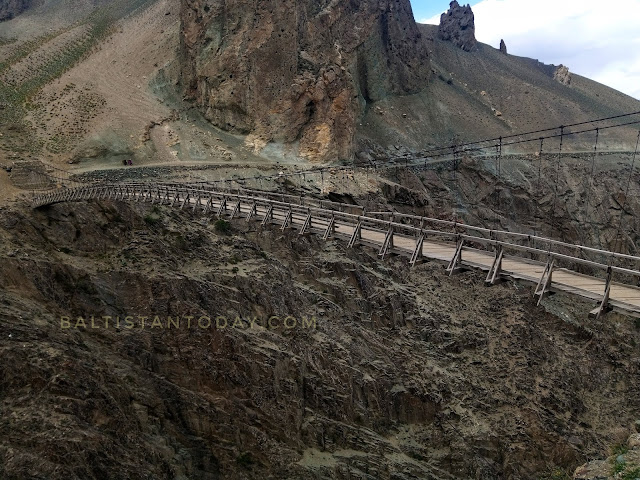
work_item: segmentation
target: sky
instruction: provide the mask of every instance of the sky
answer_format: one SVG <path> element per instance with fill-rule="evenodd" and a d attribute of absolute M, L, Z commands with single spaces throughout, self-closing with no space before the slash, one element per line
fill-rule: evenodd
<path fill-rule="evenodd" d="M 617 0 L 611 3 L 600 0 L 484 0 L 471 3 L 475 16 L 476 39 L 498 48 L 501 39 L 505 40 L 509 54 L 533 58 L 548 64 L 566 65 L 570 71 L 592 79 L 640 99 L 640 0 Z M 449 0 L 411 0 L 416 22 L 438 24 L 440 15 L 449 8 Z"/>

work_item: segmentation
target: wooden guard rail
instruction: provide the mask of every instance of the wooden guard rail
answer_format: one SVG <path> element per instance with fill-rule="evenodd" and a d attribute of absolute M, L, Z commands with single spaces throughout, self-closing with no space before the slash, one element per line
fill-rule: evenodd
<path fill-rule="evenodd" d="M 120 184 L 96 184 L 70 189 L 63 188 L 32 196 L 33 208 L 63 202 L 96 199 L 124 200 L 168 205 L 203 213 L 234 218 L 243 217 L 248 221 L 258 219 L 264 225 L 277 223 L 281 229 L 298 228 L 300 234 L 317 233 L 325 239 L 332 237 L 344 238 L 350 247 L 361 244 L 376 248 L 381 259 L 392 253 L 408 257 L 412 266 L 423 257 L 446 262 L 449 275 L 463 268 L 477 268 L 488 272 L 486 281 L 489 285 L 507 277 L 528 281 L 537 285 L 534 294 L 540 303 L 547 293 L 560 290 L 596 301 L 599 305 L 590 313 L 597 318 L 612 308 L 640 318 L 640 290 L 638 286 L 640 258 L 530 235 L 482 228 L 451 221 L 387 212 L 366 213 L 358 206 L 264 192 L 238 190 L 234 193 L 214 190 L 207 186 L 170 183 L 124 183 Z M 589 255 L 596 255 L 607 261 L 588 259 Z M 577 272 L 579 268 L 590 270 L 589 274 Z M 601 272 L 602 278 L 590 272 Z"/>

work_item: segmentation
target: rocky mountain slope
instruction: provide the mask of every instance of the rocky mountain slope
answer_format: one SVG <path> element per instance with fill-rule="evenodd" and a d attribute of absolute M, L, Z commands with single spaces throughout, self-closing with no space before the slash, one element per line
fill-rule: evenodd
<path fill-rule="evenodd" d="M 427 43 L 434 76 L 420 93 L 407 96 L 385 98 L 368 108 L 358 130 L 359 150 L 366 152 L 380 147 L 387 152 L 398 152 L 396 146 L 407 151 L 424 149 L 434 145 L 446 145 L 531 131 L 640 111 L 640 101 L 579 75 L 570 73 L 566 67 L 541 64 L 536 60 L 502 53 L 499 49 L 477 42 L 471 51 L 467 51 L 452 40 L 443 40 L 442 28 L 431 25 L 419 25 L 423 40 Z M 601 131 L 600 148 L 634 150 L 638 129 L 638 125 L 612 131 Z M 569 147 L 576 150 L 589 150 L 593 148 L 595 133 L 583 138 Z M 535 151 L 536 145 L 515 146 L 515 151 Z"/>
<path fill-rule="evenodd" d="M 39 3 L 38 0 L 4 0 L 0 5 L 0 22 L 3 21 L 9 20 L 15 17 L 30 8 L 35 4 Z"/>
<path fill-rule="evenodd" d="M 256 162 L 284 161 L 296 164 L 393 155 L 457 141 L 469 141 L 640 110 L 640 102 L 570 72 L 529 59 L 504 54 L 490 46 L 474 42 L 473 13 L 454 3 L 440 27 L 415 25 L 408 1 L 384 3 L 379 10 L 375 2 L 311 4 L 261 3 L 252 10 L 231 2 L 211 4 L 173 0 L 149 0 L 97 2 L 50 0 L 26 15 L 0 24 L 0 163 L 27 153 L 56 163 L 81 162 L 100 168 L 118 166 L 123 156 L 134 157 L 137 163 L 223 161 L 233 158 Z M 634 129 L 602 133 L 603 148 L 632 149 Z M 578 150 L 592 149 L 593 138 L 585 138 Z M 353 30 L 351 18 L 357 18 L 364 28 Z"/>
<path fill-rule="evenodd" d="M 201 0 L 184 0 L 182 4 L 183 77 L 188 93 L 204 111 L 207 118 L 220 128 L 250 135 L 249 140 L 259 152 L 268 142 L 295 144 L 299 157 L 321 161 L 352 158 L 356 123 L 368 103 L 392 95 L 412 93 L 420 90 L 428 80 L 430 72 L 428 55 L 412 15 L 409 0 L 348 2 L 322 1 L 268 1 L 251 5 L 238 1 L 211 4 Z"/>
<path fill-rule="evenodd" d="M 380 8 L 373 2 L 347 3 L 330 2 L 307 4 L 266 4 L 247 9 L 228 2 L 211 6 L 204 1 L 182 1 L 182 78 L 188 93 L 207 118 L 220 128 L 247 135 L 246 142 L 256 153 L 274 151 L 296 158 L 318 160 L 352 159 L 354 153 L 377 149 L 396 154 L 398 145 L 411 152 L 459 138 L 466 141 L 600 118 L 640 110 L 640 101 L 569 72 L 568 68 L 545 65 L 534 60 L 512 56 L 476 41 L 473 11 L 452 1 L 450 10 L 442 16 L 440 27 L 415 25 L 408 2 L 388 2 Z M 633 128 L 611 134 L 610 144 L 631 149 Z M 352 30 L 352 17 L 364 27 Z"/>
<path fill-rule="evenodd" d="M 99 202 L 61 205 L 33 212 L 16 207 L 0 210 L 0 410 L 0 477 L 9 480 L 32 476 L 53 479 L 122 478 L 239 479 L 266 478 L 457 479 L 480 478 L 532 479 L 560 469 L 569 472 L 615 443 L 623 441 L 640 408 L 637 397 L 640 331 L 629 319 L 613 315 L 595 322 L 585 319 L 590 306 L 559 294 L 544 302 L 554 315 L 531 303 L 531 288 L 511 282 L 486 289 L 479 273 L 469 272 L 449 278 L 437 262 L 410 269 L 402 258 L 380 263 L 373 251 L 269 229 L 238 220 L 227 233 L 208 218 L 191 217 L 184 211 L 140 205 Z M 265 329 L 231 328 L 166 328 L 167 316 L 237 318 L 316 317 L 318 328 Z M 142 328 L 138 318 L 133 329 L 115 325 L 115 316 L 160 316 L 165 327 Z M 64 329 L 61 317 L 72 317 L 74 328 Z M 113 316 L 111 328 L 104 328 L 103 315 Z M 75 328 L 78 316 L 84 318 L 87 328 Z"/>
<path fill-rule="evenodd" d="M 486 289 L 478 271 L 448 277 L 439 263 L 427 262 L 410 269 L 402 258 L 377 259 L 377 252 L 237 220 L 231 224 L 164 207 L 118 202 L 81 202 L 33 210 L 8 195 L 24 193 L 15 170 L 0 174 L 0 478 L 97 479 L 105 478 L 246 479 L 568 479 L 578 466 L 616 450 L 614 461 L 587 464 L 577 474 L 612 475 L 620 454 L 625 462 L 619 476 L 633 473 L 638 449 L 619 453 L 633 423 L 640 418 L 640 322 L 614 313 L 595 321 L 586 319 L 594 305 L 560 293 L 545 299 L 540 309 L 531 301 L 532 286 L 510 281 Z M 211 2 L 191 0 L 80 1 L 52 0 L 0 27 L 0 166 L 34 156 L 102 181 L 162 179 L 204 181 L 277 173 L 308 161 L 379 158 L 452 141 L 471 140 L 639 110 L 637 101 L 568 72 L 478 44 L 467 50 L 449 40 L 438 27 L 414 26 L 407 2 Z M 374 210 L 389 209 L 544 235 L 637 255 L 640 236 L 640 174 L 630 153 L 554 155 L 559 145 L 549 142 L 543 154 L 512 155 L 462 158 L 455 173 L 447 163 L 409 169 L 326 173 L 280 180 L 246 182 L 246 186 L 351 200 Z M 246 321 L 230 327 L 237 316 L 265 321 L 273 315 L 296 317 L 296 328 L 250 329 Z M 637 129 L 601 137 L 601 149 L 629 149 Z M 185 328 L 186 316 L 226 317 L 227 328 Z M 147 316 L 147 328 L 116 327 L 114 317 Z M 565 150 L 592 150 L 593 137 L 566 142 Z M 471 28 L 469 11 L 460 17 L 454 9 L 449 28 Z M 167 328 L 168 317 L 183 317 L 182 328 Z M 62 328 L 80 316 L 88 328 Z M 303 328 L 301 318 L 316 317 L 316 328 Z M 135 167 L 122 167 L 122 158 L 134 158 Z M 71 12 L 84 21 L 70 25 Z M 103 315 L 113 317 L 105 329 Z"/>
<path fill-rule="evenodd" d="M 573 478 L 576 480 L 598 480 L 611 479 L 634 480 L 640 477 L 640 421 L 636 421 L 634 425 L 636 431 L 624 442 L 618 443 L 614 445 L 609 449 L 610 457 L 604 460 L 594 460 L 576 469 Z"/>

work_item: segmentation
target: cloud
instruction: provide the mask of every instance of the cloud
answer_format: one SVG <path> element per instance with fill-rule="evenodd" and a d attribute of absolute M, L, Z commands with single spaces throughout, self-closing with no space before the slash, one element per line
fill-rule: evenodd
<path fill-rule="evenodd" d="M 498 47 L 501 38 L 505 40 L 510 54 L 534 58 L 547 63 L 567 65 L 571 71 L 605 84 L 640 99 L 640 28 L 638 28 L 640 15 L 640 0 L 618 0 L 613 4 L 599 0 L 484 0 L 472 6 L 476 22 L 476 36 L 479 41 Z M 439 15 L 424 19 L 420 23 L 439 24 Z"/>
<path fill-rule="evenodd" d="M 430 18 L 426 18 L 419 20 L 418 19 L 418 23 L 427 24 L 433 24 L 438 25 L 440 21 L 441 13 Z"/>

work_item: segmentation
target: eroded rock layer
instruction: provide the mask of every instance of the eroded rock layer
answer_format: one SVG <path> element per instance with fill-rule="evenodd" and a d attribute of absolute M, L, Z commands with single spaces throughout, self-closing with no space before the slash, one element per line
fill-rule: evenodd
<path fill-rule="evenodd" d="M 295 145 L 299 156 L 313 160 L 334 160 L 352 157 L 356 123 L 367 103 L 390 95 L 416 92 L 425 86 L 430 70 L 428 55 L 414 20 L 409 0 L 383 1 L 283 1 L 267 0 L 250 5 L 240 1 L 182 0 L 182 17 L 183 80 L 189 97 L 194 98 L 212 123 L 227 130 L 249 135 L 247 141 L 259 150 L 270 142 Z"/>
<path fill-rule="evenodd" d="M 37 0 L 3 0 L 0 4 L 0 22 L 2 21 L 9 20 L 20 14 L 31 7 L 33 5 L 37 3 Z"/>

